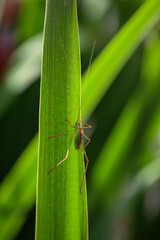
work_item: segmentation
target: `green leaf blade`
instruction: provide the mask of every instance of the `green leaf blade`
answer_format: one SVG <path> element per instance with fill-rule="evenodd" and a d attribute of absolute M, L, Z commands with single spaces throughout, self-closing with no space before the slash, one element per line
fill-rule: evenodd
<path fill-rule="evenodd" d="M 65 119 L 67 118 L 73 126 L 77 121 L 80 104 L 80 61 L 77 18 L 76 13 L 76 3 L 69 0 L 66 6 L 63 1 L 47 1 L 43 52 L 42 65 L 41 94 L 40 98 L 39 149 L 38 172 L 37 197 L 36 235 L 36 239 L 87 239 L 87 213 L 86 194 L 85 183 L 82 190 L 84 194 L 80 194 L 80 187 L 84 172 L 83 156 L 81 151 L 76 151 L 72 141 L 68 159 L 56 168 L 47 176 L 47 172 L 51 169 L 63 159 L 65 158 L 73 130 Z M 48 137 L 63 134 L 71 130 L 69 135 L 48 139 Z"/>

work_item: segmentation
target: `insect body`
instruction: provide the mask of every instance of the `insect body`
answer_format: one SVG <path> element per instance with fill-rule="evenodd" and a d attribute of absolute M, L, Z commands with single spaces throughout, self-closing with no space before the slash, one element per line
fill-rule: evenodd
<path fill-rule="evenodd" d="M 76 134 L 74 142 L 75 146 L 76 149 L 79 150 L 81 146 L 82 142 L 83 135 L 84 133 L 83 128 L 82 128 L 80 123 L 78 122 L 76 122 L 76 126 L 77 124 L 76 128 L 78 128 L 78 132 Z"/>
<path fill-rule="evenodd" d="M 82 193 L 81 189 L 82 189 L 83 184 L 84 180 L 87 170 L 89 161 L 87 156 L 86 154 L 85 147 L 90 143 L 90 139 L 84 134 L 84 130 L 82 129 L 92 128 L 92 126 L 82 121 L 77 120 L 75 125 L 73 127 L 71 124 L 68 119 L 65 119 L 73 129 L 74 130 L 74 135 L 71 136 L 70 142 L 69 145 L 67 152 L 66 157 L 62 160 L 49 171 L 48 174 L 54 169 L 58 166 L 68 158 L 69 154 L 70 147 L 73 139 L 73 136 L 75 135 L 74 141 L 75 149 L 77 150 L 81 149 L 81 145 L 82 147 L 82 151 L 85 156 L 87 162 L 86 163 L 85 173 L 84 174 L 80 188 L 80 192 Z M 84 147 L 83 145 L 83 135 L 88 141 Z M 47 138 L 51 138 L 63 136 L 67 134 L 67 133 L 59 135 L 49 137 Z M 81 123 L 82 123 L 87 127 L 82 127 Z"/>

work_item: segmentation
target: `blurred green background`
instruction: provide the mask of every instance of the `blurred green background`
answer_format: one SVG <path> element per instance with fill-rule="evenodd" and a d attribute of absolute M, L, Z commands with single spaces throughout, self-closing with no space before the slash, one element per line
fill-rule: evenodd
<path fill-rule="evenodd" d="M 93 127 L 92 131 L 87 131 L 86 135 L 92 138 L 87 148 L 87 154 L 90 161 L 87 176 L 89 224 L 89 235 L 92 240 L 104 239 L 115 240 L 135 239 L 156 240 L 160 239 L 160 233 L 159 229 L 160 223 L 160 151 L 160 27 L 157 23 L 143 41 L 120 72 L 88 120 Z M 35 223 L 35 183 L 36 161 L 30 162 L 37 156 L 32 154 L 32 149 L 27 146 L 38 131 L 38 122 L 41 52 L 42 46 L 42 34 L 44 21 L 45 1 L 41 0 L 1 0 L 0 5 L 0 183 L 0 231 L 5 232 L 5 227 L 9 230 L 6 239 L 34 239 Z M 81 50 L 82 73 L 87 69 L 94 40 L 97 40 L 94 59 L 145 1 L 139 0 L 130 0 L 126 1 L 114 0 L 80 0 L 78 4 L 78 12 Z M 22 180 L 24 171 L 27 176 L 26 183 L 17 188 L 18 183 Z M 28 158 L 28 167 L 23 165 L 20 157 L 23 152 L 24 157 Z M 13 169 L 17 166 L 19 174 Z M 4 238 L 0 234 L 0 240 Z M 87 97 L 83 101 L 87 101 Z M 36 138 L 34 142 L 36 146 Z"/>

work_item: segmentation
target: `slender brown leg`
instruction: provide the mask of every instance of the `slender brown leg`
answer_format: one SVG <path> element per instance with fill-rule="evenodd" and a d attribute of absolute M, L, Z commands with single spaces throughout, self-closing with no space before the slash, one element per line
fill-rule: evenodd
<path fill-rule="evenodd" d="M 73 132 L 73 130 L 69 131 L 65 133 L 60 135 L 52 136 L 48 137 L 48 139 L 58 137 L 63 136 L 69 133 Z"/>
<path fill-rule="evenodd" d="M 82 121 L 81 122 L 90 128 L 92 128 L 92 126 Z"/>
<path fill-rule="evenodd" d="M 47 139 L 58 137 L 66 135 L 68 133 L 65 133 L 60 135 L 54 136 L 47 137 L 49 138 Z"/>
<path fill-rule="evenodd" d="M 84 147 L 85 149 L 86 147 L 90 142 L 91 141 L 83 132 L 83 135 L 88 141 Z"/>
<path fill-rule="evenodd" d="M 69 121 L 68 119 L 65 119 L 69 124 L 72 128 L 73 127 Z"/>
<path fill-rule="evenodd" d="M 85 171 L 82 181 L 80 188 L 80 192 L 82 195 L 82 188 L 83 184 L 86 174 L 89 162 L 88 158 L 84 149 L 82 147 L 82 150 L 85 156 L 86 160 L 86 164 Z"/>
<path fill-rule="evenodd" d="M 73 138 L 74 134 L 73 133 L 70 139 L 69 146 L 67 152 L 66 157 L 62 160 L 50 170 L 47 174 L 48 176 L 49 174 L 49 173 L 63 162 L 68 158 L 69 152 Z"/>
<path fill-rule="evenodd" d="M 66 157 L 55 166 L 46 174 L 49 175 L 49 173 L 63 162 L 67 159 L 69 154 L 69 150 L 67 150 L 67 152 Z"/>

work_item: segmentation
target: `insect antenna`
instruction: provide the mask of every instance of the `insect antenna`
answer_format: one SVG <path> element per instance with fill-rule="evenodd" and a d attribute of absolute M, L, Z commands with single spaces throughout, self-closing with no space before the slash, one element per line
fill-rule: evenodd
<path fill-rule="evenodd" d="M 80 102 L 78 98 L 78 93 L 77 89 L 73 75 L 72 69 L 71 69 L 67 55 L 65 49 L 62 39 L 61 35 L 59 33 L 58 37 L 60 40 L 60 45 L 64 55 L 68 68 L 69 72 L 73 82 L 75 89 L 77 97 L 76 100 L 77 98 L 77 106 L 80 106 Z M 56 15 L 54 15 L 55 25 L 56 28 L 57 26 L 58 21 Z M 79 110 L 78 108 L 77 110 Z"/>
<path fill-rule="evenodd" d="M 74 84 L 75 89 L 77 97 L 77 107 L 79 104 L 78 93 L 75 82 L 73 77 L 73 73 L 71 69 L 67 55 L 65 51 L 64 44 L 63 44 L 61 36 L 59 36 L 60 40 L 61 47 L 63 51 L 66 61 L 70 74 L 72 78 L 72 80 Z"/>
<path fill-rule="evenodd" d="M 80 117 L 80 112 L 81 108 L 84 95 L 85 90 L 88 77 L 90 69 L 91 64 L 93 57 L 94 49 L 95 51 L 96 39 L 93 44 L 92 51 L 91 50 L 91 55 L 88 68 L 87 73 L 87 75 L 85 81 L 82 95 L 81 100 L 79 111 L 78 116 L 78 120 Z"/>

